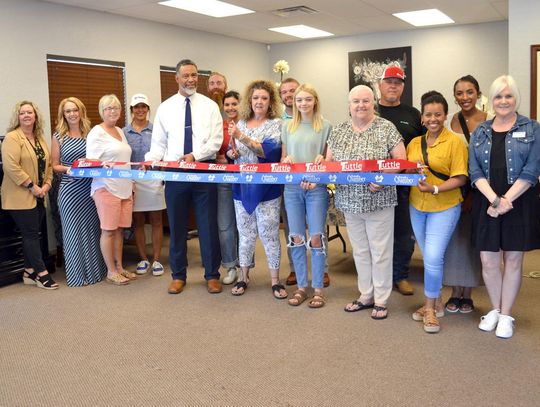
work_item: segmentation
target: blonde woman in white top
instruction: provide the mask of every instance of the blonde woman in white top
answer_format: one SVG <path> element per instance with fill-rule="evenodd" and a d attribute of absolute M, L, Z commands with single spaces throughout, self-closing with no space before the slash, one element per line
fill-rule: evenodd
<path fill-rule="evenodd" d="M 91 195 L 95 201 L 100 221 L 101 233 L 100 246 L 107 268 L 107 282 L 117 285 L 127 285 L 131 279 L 136 279 L 135 273 L 128 272 L 122 267 L 123 228 L 131 227 L 132 211 L 132 198 L 133 184 L 131 180 L 106 178 L 94 178 L 91 187 Z M 121 103 L 115 95 L 104 95 L 99 102 L 99 112 L 103 122 L 92 129 L 87 137 L 87 145 L 86 154 L 88 159 L 94 159 L 109 162 L 115 161 L 126 162 L 130 161 L 132 151 L 123 132 L 116 124 L 121 114 Z M 118 169 L 130 169 L 129 165 L 114 167 Z"/>

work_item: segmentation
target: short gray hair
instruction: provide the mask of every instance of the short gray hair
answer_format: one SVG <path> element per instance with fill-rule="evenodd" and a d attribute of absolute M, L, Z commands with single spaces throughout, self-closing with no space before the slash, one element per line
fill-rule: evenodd
<path fill-rule="evenodd" d="M 516 82 L 512 76 L 508 75 L 502 75 L 495 79 L 491 85 L 489 91 L 489 102 L 492 108 L 493 106 L 493 102 L 496 96 L 500 94 L 507 86 L 511 94 L 515 97 L 516 101 L 515 112 L 519 107 L 521 99 L 519 89 Z"/>
<path fill-rule="evenodd" d="M 363 90 L 368 90 L 371 95 L 373 99 L 374 100 L 375 100 L 375 96 L 373 91 L 369 86 L 363 85 L 357 85 L 350 90 L 348 97 L 348 100 L 350 103 L 352 94 L 358 91 Z"/>

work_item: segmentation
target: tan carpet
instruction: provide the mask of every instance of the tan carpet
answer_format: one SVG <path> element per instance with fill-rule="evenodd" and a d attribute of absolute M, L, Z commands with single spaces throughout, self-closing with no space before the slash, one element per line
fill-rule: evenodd
<path fill-rule="evenodd" d="M 0 406 L 414 406 L 539 406 L 540 342 L 539 338 L 540 316 L 539 280 L 525 279 L 515 310 L 516 334 L 512 340 L 502 340 L 477 329 L 478 317 L 489 309 L 485 288 L 477 290 L 474 295 L 477 311 L 468 315 L 452 315 L 441 318 L 442 330 L 436 335 L 425 334 L 420 323 L 412 321 L 410 314 L 422 302 L 421 263 L 416 255 L 412 278 L 417 294 L 406 298 L 395 291 L 391 298 L 389 319 L 375 322 L 366 311 L 351 314 L 343 312 L 343 305 L 358 296 L 354 268 L 350 253 L 342 254 L 339 241 L 331 242 L 329 303 L 321 310 L 312 310 L 305 305 L 295 308 L 272 297 L 262 249 L 258 246 L 257 265 L 245 296 L 233 297 L 228 286 L 220 295 L 206 293 L 196 239 L 189 242 L 192 261 L 186 291 L 176 296 L 165 293 L 170 278 L 146 276 L 123 288 L 102 283 L 84 288 L 67 288 L 61 271 L 56 274 L 63 287 L 53 292 L 19 284 L 0 288 Z M 540 255 L 537 251 L 526 257 L 526 271 L 540 270 Z M 133 269 L 136 262 L 135 247 L 127 247 L 126 261 Z M 285 255 L 282 276 L 289 274 Z"/>

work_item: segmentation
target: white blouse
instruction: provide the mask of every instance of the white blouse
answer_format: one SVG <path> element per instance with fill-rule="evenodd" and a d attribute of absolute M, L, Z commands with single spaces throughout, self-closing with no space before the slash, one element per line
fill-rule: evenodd
<path fill-rule="evenodd" d="M 99 124 L 92 128 L 87 137 L 86 158 L 105 161 L 130 162 L 132 151 L 122 130 L 118 127 L 115 128 L 119 136 L 121 136 L 121 141 L 108 134 Z M 105 188 L 113 195 L 121 199 L 127 199 L 132 196 L 133 186 L 133 181 L 129 179 L 101 178 L 94 178 L 91 185 L 91 197 L 98 188 Z M 114 169 L 131 169 L 129 165 L 115 166 Z"/>

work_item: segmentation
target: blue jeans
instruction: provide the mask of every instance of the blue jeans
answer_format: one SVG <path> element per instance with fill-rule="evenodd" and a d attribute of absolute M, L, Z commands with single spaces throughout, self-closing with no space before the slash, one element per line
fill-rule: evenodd
<path fill-rule="evenodd" d="M 393 258 L 393 282 L 395 283 L 408 278 L 410 262 L 414 251 L 414 240 L 409 211 L 409 195 L 410 187 L 402 186 L 397 186 L 397 196 L 398 204 L 395 208 L 394 227 Z"/>
<path fill-rule="evenodd" d="M 283 232 L 285 237 L 285 240 L 288 241 L 289 232 L 289 228 L 287 212 L 285 208 L 285 203 L 283 198 L 280 210 L 281 219 L 282 219 L 284 226 Z M 287 256 L 289 264 L 290 272 L 293 273 L 295 272 L 294 264 L 292 258 L 291 248 L 287 246 Z"/>
<path fill-rule="evenodd" d="M 284 192 L 285 205 L 288 217 L 288 223 L 290 232 L 288 245 L 291 249 L 292 257 L 296 274 L 297 282 L 299 288 L 306 288 L 308 285 L 307 272 L 307 257 L 306 248 L 310 248 L 311 252 L 312 283 L 312 287 L 318 289 L 323 288 L 323 279 L 325 268 L 327 254 L 326 249 L 326 239 L 324 235 L 328 205 L 328 194 L 325 185 L 318 185 L 314 190 L 304 190 L 298 185 L 286 185 Z M 321 239 L 321 247 L 311 247 L 311 237 L 315 235 L 319 235 Z M 301 243 L 295 244 L 292 239 L 296 236 L 301 238 Z M 310 238 L 306 241 L 306 217 L 307 219 L 308 229 Z"/>
<path fill-rule="evenodd" d="M 221 250 L 222 264 L 226 269 L 234 268 L 238 263 L 238 234 L 236 224 L 236 219 L 232 194 L 232 184 L 217 184 L 217 219 L 219 234 L 219 238 Z"/>
<path fill-rule="evenodd" d="M 187 274 L 187 225 L 189 208 L 192 204 L 195 212 L 199 238 L 199 242 L 202 261 L 205 271 L 204 276 L 206 280 L 220 278 L 219 270 L 221 258 L 217 222 L 217 190 L 215 184 L 201 183 L 166 182 L 165 191 L 165 197 L 170 230 L 170 241 L 169 258 L 173 279 L 186 280 Z"/>
<path fill-rule="evenodd" d="M 410 204 L 410 213 L 411 221 L 415 236 L 422 253 L 424 261 L 424 291 L 426 298 L 435 299 L 439 297 L 442 286 L 445 253 L 460 216 L 461 210 L 461 203 L 455 206 L 439 212 L 427 212 L 419 211 Z"/>

